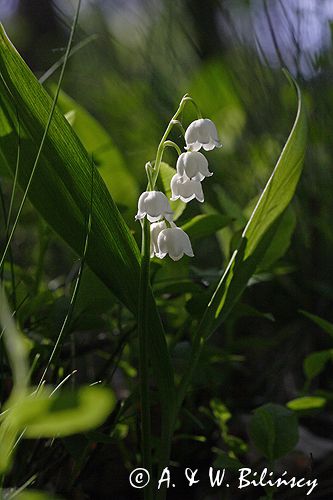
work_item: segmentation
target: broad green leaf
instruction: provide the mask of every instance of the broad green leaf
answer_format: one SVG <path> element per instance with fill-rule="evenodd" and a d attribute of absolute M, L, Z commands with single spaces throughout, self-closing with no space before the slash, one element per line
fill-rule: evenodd
<path fill-rule="evenodd" d="M 14 447 L 14 443 L 21 434 L 24 438 L 61 437 L 86 431 L 101 425 L 113 409 L 115 402 L 114 394 L 106 388 L 100 387 L 83 387 L 75 392 L 61 392 L 52 395 L 49 389 L 45 389 L 39 394 L 20 395 L 12 394 L 5 406 L 5 411 L 1 419 L 0 432 L 1 453 L 0 458 L 0 472 L 7 471 L 11 464 Z"/>
<path fill-rule="evenodd" d="M 8 418 L 12 426 L 20 431 L 25 430 L 24 436 L 28 438 L 51 437 L 62 437 L 86 431 L 94 428 L 102 424 L 113 409 L 115 402 L 114 396 L 110 390 L 102 387 L 94 386 L 96 387 L 83 387 L 75 392 L 66 392 L 56 393 L 51 396 L 43 391 L 42 395 L 27 397 L 17 402 L 9 411 Z"/>
<path fill-rule="evenodd" d="M 175 173 L 176 175 L 176 170 L 165 162 L 162 162 L 160 168 L 160 176 L 162 183 L 164 192 L 169 200 L 171 197 L 171 190 L 170 183 L 172 178 Z M 184 211 L 186 207 L 186 203 L 185 203 L 180 200 L 175 201 L 170 201 L 170 205 L 174 213 L 174 220 L 176 221 Z"/>
<path fill-rule="evenodd" d="M 265 457 L 271 461 L 279 458 L 285 455 L 294 449 L 298 441 L 298 426 L 297 419 L 294 413 L 288 409 L 280 405 L 270 403 L 256 409 L 250 423 L 250 435 L 257 449 L 262 452 Z"/>
<path fill-rule="evenodd" d="M 324 331 L 330 335 L 332 338 L 333 336 L 333 324 L 322 318 L 316 315 L 315 315 L 303 310 L 298 311 L 316 324 Z"/>
<path fill-rule="evenodd" d="M 283 257 L 290 245 L 291 239 L 295 229 L 296 223 L 296 219 L 295 212 L 289 207 L 280 218 L 278 226 L 275 234 L 271 243 L 268 247 L 259 265 L 259 270 L 270 269 L 273 264 L 282 257 Z"/>
<path fill-rule="evenodd" d="M 288 402 L 287 405 L 288 408 L 294 411 L 301 411 L 319 409 L 324 407 L 326 403 L 326 399 L 322 397 L 310 396 L 307 396 L 303 397 L 297 398 Z"/>
<path fill-rule="evenodd" d="M 278 161 L 243 232 L 238 248 L 234 253 L 208 305 L 200 327 L 203 335 L 210 335 L 230 312 L 239 299 L 249 280 L 262 260 L 274 237 L 284 213 L 294 194 L 301 174 L 306 144 L 306 120 L 300 92 L 296 83 L 294 82 L 298 97 L 298 108 L 296 120 Z"/>
<path fill-rule="evenodd" d="M 183 225 L 181 226 L 184 231 L 188 234 L 191 240 L 200 239 L 204 238 L 213 234 L 217 231 L 228 225 L 232 221 L 231 217 L 218 214 L 203 214 L 194 217 Z"/>
<path fill-rule="evenodd" d="M 306 376 L 308 380 L 311 380 L 318 375 L 323 371 L 328 361 L 333 360 L 333 349 L 329 350 L 326 350 L 314 352 L 308 355 L 305 359 L 303 365 L 303 369 Z"/>
<path fill-rule="evenodd" d="M 66 119 L 56 108 L 52 120 L 35 174 L 28 195 L 31 202 L 48 223 L 77 253 L 81 255 L 86 233 L 86 221 L 90 211 L 91 183 L 91 159 Z M 10 42 L 1 25 L 0 34 L 0 106 L 6 119 L 5 135 L 0 136 L 0 161 L 13 171 L 15 167 L 17 145 L 16 128 L 16 110 L 19 114 L 21 137 L 21 162 L 19 168 L 19 185 L 25 189 L 48 118 L 52 102 L 50 97 L 34 76 Z M 86 257 L 86 262 L 93 271 L 135 315 L 137 311 L 140 262 L 139 250 L 132 235 L 128 229 L 100 175 L 97 171 L 94 177 L 92 215 L 92 225 Z M 148 295 L 151 360 L 159 388 L 164 419 L 166 419 L 174 396 L 174 383 L 170 360 L 163 329 L 151 291 Z"/>
<path fill-rule="evenodd" d="M 40 160 L 29 194 L 30 200 L 47 221 L 77 253 L 81 254 L 86 230 L 86 220 L 89 215 L 92 177 L 91 172 L 91 159 L 63 115 L 56 108 Z M 11 159 L 16 158 L 17 139 L 15 114 L 17 110 L 23 135 L 21 142 L 21 162 L 19 168 L 19 181 L 21 188 L 25 188 L 48 117 L 51 105 L 51 99 L 12 46 L 2 29 L 0 33 L 0 70 L 1 74 L 0 89 L 1 106 L 13 131 L 0 139 L 0 148 L 2 160 L 13 170 L 16 166 Z M 93 189 L 94 195 L 92 210 L 92 226 L 86 260 L 93 269 L 130 308 L 134 310 L 137 299 L 136 294 L 139 271 L 139 254 L 137 246 L 99 174 L 96 172 Z"/>
<path fill-rule="evenodd" d="M 63 92 L 59 93 L 58 104 L 61 110 L 65 113 L 72 112 L 70 122 L 74 130 L 82 142 L 88 153 L 92 153 L 100 173 L 112 196 L 116 203 L 120 203 L 132 207 L 136 205 L 139 194 L 139 190 L 136 180 L 127 169 L 123 157 L 114 144 L 110 136 L 104 128 L 81 106 Z"/>

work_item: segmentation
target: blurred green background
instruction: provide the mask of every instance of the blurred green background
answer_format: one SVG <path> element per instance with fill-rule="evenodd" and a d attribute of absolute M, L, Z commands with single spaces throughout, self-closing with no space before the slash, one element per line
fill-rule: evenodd
<path fill-rule="evenodd" d="M 194 456 L 197 464 L 212 462 L 212 446 L 230 447 L 221 443 L 213 425 L 208 424 L 200 408 L 209 406 L 212 398 L 220 398 L 232 412 L 232 434 L 246 440 L 244 428 L 252 409 L 269 401 L 282 404 L 304 393 L 303 361 L 313 352 L 332 348 L 332 338 L 298 311 L 305 310 L 333 322 L 333 172 L 332 168 L 333 92 L 332 22 L 333 4 L 330 0 L 97 0 L 83 2 L 75 43 L 78 50 L 72 55 L 67 68 L 60 105 L 64 113 L 75 111 L 68 117 L 88 150 L 92 152 L 103 176 L 126 221 L 140 242 L 140 227 L 134 220 L 138 195 L 145 187 L 145 162 L 153 159 L 160 139 L 183 94 L 187 92 L 195 99 L 205 117 L 211 118 L 216 124 L 224 147 L 209 154 L 210 169 L 215 175 L 204 183 L 205 205 L 193 201 L 178 219 L 181 224 L 198 214 L 219 212 L 231 218 L 231 223 L 212 237 L 193 242 L 196 259 L 177 264 L 153 262 L 156 293 L 175 351 L 175 364 L 182 363 L 190 334 L 187 330 L 200 311 L 200 298 L 209 284 L 216 282 L 259 195 L 274 166 L 292 125 L 296 111 L 293 91 L 282 72 L 284 66 L 299 82 L 306 104 L 310 127 L 304 172 L 294 201 L 280 232 L 286 253 L 267 260 L 250 284 L 240 306 L 227 323 L 209 342 L 187 408 L 202 421 L 202 430 L 189 415 L 180 424 L 179 435 L 203 434 L 204 440 L 177 439 L 173 460 L 190 467 Z M 21 321 L 36 342 L 56 329 L 67 303 L 67 291 L 76 270 L 76 258 L 28 205 L 13 246 L 15 262 L 21 270 L 24 292 L 34 297 L 28 275 L 39 269 L 45 301 L 20 309 Z M 63 56 L 76 2 L 43 0 L 0 0 L 0 16 L 10 38 L 37 77 L 41 78 Z M 81 380 L 89 381 L 100 372 L 101 349 L 117 352 L 120 314 L 126 315 L 115 302 L 110 309 L 109 298 L 91 276 L 84 281 L 73 331 L 83 356 L 79 362 Z M 332 363 L 327 363 L 306 390 L 327 397 L 327 409 L 301 416 L 301 438 L 294 454 L 285 460 L 290 470 L 301 471 L 312 467 L 311 453 L 321 475 L 324 493 L 319 498 L 332 498 L 333 483 L 329 472 L 333 457 L 333 422 L 330 406 L 333 395 Z M 88 493 L 88 498 L 106 498 L 104 488 L 110 488 L 118 498 L 130 498 L 125 475 L 129 451 L 121 445 L 122 464 L 116 484 L 108 477 L 110 471 L 100 455 L 78 487 Z M 124 357 L 112 372 L 113 384 L 121 397 L 129 393 L 135 362 L 124 343 Z M 162 287 L 180 275 L 199 286 L 200 293 L 190 296 L 174 294 Z M 196 116 L 190 106 L 182 117 L 185 126 Z M 177 158 L 171 149 L 164 157 L 173 167 Z M 53 92 L 57 71 L 44 84 Z M 4 199 L 10 195 L 10 181 L 4 177 Z M 248 491 L 232 498 L 259 498 Z M 182 137 L 174 130 L 173 139 L 183 147 Z M 215 498 L 202 490 L 196 498 Z M 108 458 L 114 469 L 115 458 L 110 450 Z"/>

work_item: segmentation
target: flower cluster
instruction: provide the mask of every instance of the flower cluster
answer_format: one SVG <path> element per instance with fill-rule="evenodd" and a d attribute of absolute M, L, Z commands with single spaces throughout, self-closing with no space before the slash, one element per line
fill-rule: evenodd
<path fill-rule="evenodd" d="M 201 182 L 207 177 L 214 175 L 209 171 L 207 158 L 199 151 L 202 147 L 207 152 L 217 147 L 221 147 L 216 128 L 212 120 L 200 118 L 192 122 L 185 132 L 186 152 L 179 155 L 176 166 L 177 173 L 172 177 L 171 182 L 172 201 L 179 199 L 186 203 L 194 199 L 203 202 L 204 196 Z M 190 257 L 194 256 L 190 240 L 187 234 L 173 222 L 173 212 L 166 196 L 163 192 L 152 190 L 143 192 L 139 198 L 136 220 L 142 220 L 145 216 L 151 224 L 150 228 L 151 238 L 151 257 L 155 256 L 162 259 L 168 254 L 173 261 L 178 261 L 184 254 Z"/>

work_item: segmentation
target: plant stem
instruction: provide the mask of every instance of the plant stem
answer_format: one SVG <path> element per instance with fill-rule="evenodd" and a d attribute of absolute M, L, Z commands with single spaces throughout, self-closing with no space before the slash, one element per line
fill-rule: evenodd
<path fill-rule="evenodd" d="M 155 161 L 154 165 L 154 169 L 153 182 L 152 189 L 154 189 L 159 173 L 159 171 L 165 146 L 165 141 L 167 140 L 168 136 L 171 131 L 173 126 L 179 124 L 177 118 L 181 113 L 184 107 L 187 102 L 192 102 L 195 106 L 197 110 L 197 107 L 193 99 L 186 94 L 185 94 L 181 100 L 178 108 L 169 123 L 162 137 L 158 147 Z"/>
<path fill-rule="evenodd" d="M 150 259 L 150 228 L 146 217 L 142 224 L 142 237 L 141 260 L 140 280 L 139 285 L 138 314 L 139 359 L 140 387 L 141 419 L 141 438 L 142 460 L 142 467 L 148 470 L 150 474 L 152 470 L 151 447 L 151 424 L 150 409 L 149 386 L 149 371 L 148 348 L 147 302 L 149 285 Z M 145 500 L 153 500 L 151 482 L 149 482 L 144 491 L 144 496 Z"/>
<path fill-rule="evenodd" d="M 162 137 L 158 147 L 154 164 L 154 168 L 148 177 L 148 190 L 154 190 L 159 173 L 165 147 L 174 147 L 180 156 L 181 152 L 180 148 L 172 141 L 167 139 L 174 125 L 179 126 L 185 135 L 185 132 L 180 121 L 177 119 L 182 112 L 186 104 L 190 102 L 195 106 L 198 116 L 201 117 L 200 112 L 194 100 L 186 93 L 181 100 L 178 108 L 169 123 Z M 179 407 L 182 402 L 177 397 L 177 401 L 170 401 L 170 409 L 168 417 L 164 422 L 158 453 L 158 475 L 160 475 L 164 467 L 168 467 L 171 450 L 171 442 Z M 139 304 L 139 315 L 143 314 L 140 309 L 141 304 L 140 302 L 145 297 L 144 293 L 143 286 L 149 287 L 149 268 L 150 244 L 149 240 L 150 236 L 149 227 L 146 234 L 145 227 L 149 225 L 145 218 L 143 229 L 142 256 Z M 166 488 L 158 490 L 156 498 L 163 500 L 166 496 Z M 141 380 L 142 388 L 142 397 L 144 389 L 144 380 Z M 144 332 L 141 333 L 142 340 L 140 344 L 144 343 Z M 142 327 L 139 320 L 139 341 L 140 339 L 140 331 Z M 143 347 L 140 345 L 140 359 Z M 143 406 L 143 402 L 141 398 L 141 405 Z M 142 406 L 142 413 L 145 409 Z M 144 418 L 143 412 L 141 417 Z M 180 405 L 178 406 L 178 400 Z M 143 450 L 145 449 L 143 444 Z"/>

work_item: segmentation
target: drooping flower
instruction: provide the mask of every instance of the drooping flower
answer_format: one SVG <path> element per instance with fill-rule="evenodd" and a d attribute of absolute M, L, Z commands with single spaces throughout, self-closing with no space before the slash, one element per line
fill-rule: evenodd
<path fill-rule="evenodd" d="M 202 188 L 201 182 L 197 180 L 192 180 L 185 175 L 181 175 L 177 173 L 172 177 L 171 182 L 171 187 L 172 195 L 171 200 L 174 201 L 180 198 L 185 204 L 195 198 L 200 202 L 204 202 L 204 196 Z"/>
<path fill-rule="evenodd" d="M 221 144 L 219 140 L 217 130 L 215 124 L 209 119 L 202 119 L 202 118 L 194 121 L 189 125 L 185 133 L 186 149 L 189 151 L 199 151 L 202 146 L 204 150 L 208 151 L 213 149 L 216 147 L 221 147 Z"/>
<path fill-rule="evenodd" d="M 185 254 L 191 257 L 194 256 L 191 244 L 189 237 L 182 229 L 177 227 L 178 226 L 173 225 L 173 227 L 167 228 L 161 231 L 159 234 L 157 241 L 158 252 L 155 254 L 158 258 L 162 259 L 168 254 L 172 260 L 176 261 L 180 260 L 183 256 Z"/>
<path fill-rule="evenodd" d="M 214 174 L 209 171 L 208 166 L 208 162 L 205 156 L 201 153 L 197 151 L 190 151 L 183 153 L 178 157 L 176 168 L 179 175 L 183 176 L 184 174 L 192 180 L 202 181 L 206 177 L 212 176 Z"/>
<path fill-rule="evenodd" d="M 162 221 L 151 224 L 150 228 L 151 240 L 151 257 L 155 256 L 154 255 L 159 253 L 159 250 L 157 242 L 159 234 L 161 233 L 161 231 L 167 228 L 165 221 Z"/>
<path fill-rule="evenodd" d="M 144 191 L 140 196 L 138 202 L 138 211 L 135 217 L 136 221 L 142 219 L 146 216 L 150 222 L 156 222 L 163 218 L 167 219 L 168 221 L 172 221 L 173 217 L 173 213 L 168 200 L 165 194 L 160 191 Z"/>

